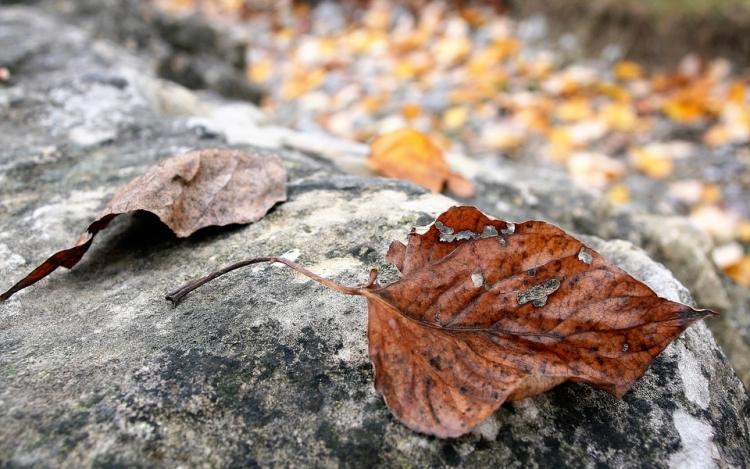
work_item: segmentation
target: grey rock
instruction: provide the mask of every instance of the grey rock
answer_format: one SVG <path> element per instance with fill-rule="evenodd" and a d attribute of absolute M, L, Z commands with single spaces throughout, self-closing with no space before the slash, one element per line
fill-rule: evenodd
<path fill-rule="evenodd" d="M 84 27 L 94 39 L 106 39 L 123 45 L 133 52 L 149 58 L 149 66 L 162 77 L 192 89 L 211 89 L 225 96 L 256 102 L 260 100 L 262 92 L 259 87 L 248 80 L 245 74 L 246 62 L 245 57 L 246 41 L 230 28 L 214 28 L 201 15 L 173 16 L 163 13 L 148 0 L 97 0 L 53 1 L 41 0 L 40 4 L 48 10 L 62 14 L 69 21 Z"/>
<path fill-rule="evenodd" d="M 403 182 L 344 174 L 322 157 L 290 150 L 245 149 L 280 153 L 289 171 L 289 199 L 253 225 L 205 229 L 181 241 L 150 215 L 122 215 L 99 235 L 83 261 L 70 271 L 59 271 L 0 305 L 0 467 L 427 467 L 747 467 L 750 463 L 747 393 L 703 322 L 695 325 L 674 341 L 621 401 L 584 385 L 569 382 L 537 397 L 505 405 L 464 438 L 444 441 L 414 433 L 393 419 L 375 389 L 367 353 L 365 301 L 329 290 L 283 267 L 260 265 L 222 277 L 193 293 L 175 310 L 162 298 L 167 292 L 218 267 L 253 256 L 280 253 L 337 282 L 351 286 L 367 282 L 369 268 L 379 268 L 384 279 L 394 281 L 398 274 L 383 258 L 391 239 L 404 240 L 410 227 L 424 225 L 456 201 Z M 11 21 L 26 27 L 15 41 L 27 57 L 15 66 L 13 82 L 0 88 L 4 116 L 0 123 L 0 278 L 4 289 L 56 250 L 68 247 L 116 191 L 155 162 L 189 149 L 230 146 L 222 135 L 195 130 L 187 116 L 164 115 L 155 97 L 162 89 L 141 58 L 104 41 L 97 45 L 82 29 L 64 24 L 34 8 L 0 8 L 0 32 Z M 568 195 L 551 189 L 566 187 L 552 171 L 509 168 L 479 183 L 488 214 L 519 220 L 559 210 L 558 218 L 578 231 L 593 230 L 594 220 L 608 210 L 594 195 L 568 185 Z M 584 241 L 668 298 L 691 303 L 690 295 L 667 270 L 630 243 L 587 237 Z M 88 102 L 116 133 L 114 138 L 84 146 L 70 139 L 70 131 L 85 121 Z M 27 47 L 24 38 L 49 46 Z M 103 58 L 97 49 L 117 52 Z M 91 72 L 107 78 L 90 81 Z"/>

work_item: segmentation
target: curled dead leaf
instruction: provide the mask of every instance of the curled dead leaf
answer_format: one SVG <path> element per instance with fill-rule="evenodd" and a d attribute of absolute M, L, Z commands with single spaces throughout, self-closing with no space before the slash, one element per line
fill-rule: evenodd
<path fill-rule="evenodd" d="M 381 287 L 375 284 L 377 272 L 374 268 L 366 286 L 348 287 L 331 282 L 286 259 L 275 257 L 254 258 L 222 269 L 167 296 L 175 304 L 195 288 L 224 273 L 246 265 L 268 261 L 283 263 L 338 291 L 367 298 L 369 354 L 375 370 L 375 386 L 394 415 L 410 429 L 444 438 L 462 436 L 494 411 L 504 402 L 533 396 L 568 380 L 584 382 L 620 398 L 645 372 L 655 357 L 679 334 L 697 320 L 716 314 L 663 299 L 646 286 L 555 226 L 534 220 L 516 224 L 491 219 L 473 207 L 453 207 L 439 217 L 425 234 L 410 233 L 407 244 L 392 242 L 387 257 L 403 275 L 400 280 Z"/>
<path fill-rule="evenodd" d="M 118 215 L 138 210 L 148 211 L 156 215 L 179 237 L 186 237 L 199 229 L 209 226 L 250 223 L 259 220 L 275 203 L 286 200 L 286 171 L 281 160 L 276 155 L 255 153 L 232 149 L 209 149 L 181 154 L 163 161 L 151 167 L 142 175 L 134 179 L 111 200 L 81 236 L 74 247 L 54 254 L 24 278 L 0 296 L 0 301 L 5 301 L 17 292 L 37 282 L 61 266 L 69 269 L 78 263 L 90 246 L 95 235 L 107 226 Z"/>

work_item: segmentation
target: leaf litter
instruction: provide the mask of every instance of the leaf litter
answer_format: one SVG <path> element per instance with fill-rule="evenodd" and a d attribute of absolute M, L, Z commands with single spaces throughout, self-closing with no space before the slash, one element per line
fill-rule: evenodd
<path fill-rule="evenodd" d="M 653 360 L 668 344 L 695 321 L 717 314 L 659 298 L 652 290 L 556 226 L 535 220 L 516 224 L 491 219 L 472 206 L 453 207 L 439 216 L 424 235 L 411 231 L 406 245 L 394 240 L 385 258 L 401 272 L 401 279 L 381 287 L 376 283 L 378 272 L 373 268 L 368 283 L 358 287 L 343 286 L 319 276 L 292 261 L 276 256 L 260 257 L 233 264 L 183 287 L 165 297 L 176 306 L 190 291 L 234 269 L 262 262 L 280 262 L 329 287 L 346 294 L 363 296 L 367 299 L 369 354 L 375 370 L 375 386 L 396 418 L 410 429 L 443 438 L 463 436 L 504 403 L 536 395 L 566 381 L 580 381 L 621 398 L 646 371 Z"/>
<path fill-rule="evenodd" d="M 139 210 L 147 211 L 156 215 L 181 239 L 204 227 L 251 223 L 263 217 L 275 203 L 286 200 L 286 170 L 280 158 L 272 154 L 261 154 L 233 149 L 207 149 L 177 155 L 152 166 L 142 175 L 134 179 L 113 198 L 79 238 L 74 247 L 55 253 L 24 278 L 0 296 L 0 301 L 5 301 L 17 292 L 39 281 L 61 266 L 70 269 L 78 263 L 91 245 L 97 233 L 107 227 L 112 220 L 119 215 Z"/>

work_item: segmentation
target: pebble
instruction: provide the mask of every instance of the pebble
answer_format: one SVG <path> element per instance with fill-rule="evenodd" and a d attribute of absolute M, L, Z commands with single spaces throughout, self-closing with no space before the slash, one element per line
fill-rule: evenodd
<path fill-rule="evenodd" d="M 74 143 L 83 147 L 89 147 L 99 145 L 103 143 L 115 140 L 117 136 L 117 132 L 115 129 L 107 128 L 100 128 L 84 125 L 73 127 L 69 132 L 68 138 Z"/>

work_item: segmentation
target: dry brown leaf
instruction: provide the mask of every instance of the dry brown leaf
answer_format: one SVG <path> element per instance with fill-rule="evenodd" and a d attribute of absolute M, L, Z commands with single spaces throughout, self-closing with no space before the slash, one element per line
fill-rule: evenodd
<path fill-rule="evenodd" d="M 346 287 L 330 282 L 281 257 L 256 258 L 230 266 L 179 290 L 167 297 L 176 304 L 189 292 L 208 281 L 238 267 L 266 261 L 281 262 L 340 292 L 367 297 L 369 352 L 375 371 L 375 385 L 393 414 L 410 429 L 444 438 L 462 436 L 494 411 L 504 402 L 533 396 L 568 380 L 584 382 L 621 398 L 645 372 L 655 357 L 679 334 L 697 320 L 714 314 L 662 299 L 646 286 L 555 226 L 535 220 L 517 224 L 488 218 L 474 207 L 453 207 L 439 217 L 425 234 L 410 233 L 407 246 L 397 241 L 390 246 L 387 258 L 402 274 L 402 279 L 382 287 L 375 284 L 377 270 L 372 270 L 369 283 L 360 287 Z"/>
<path fill-rule="evenodd" d="M 286 200 L 286 171 L 281 160 L 277 156 L 269 154 L 263 155 L 234 149 L 210 149 L 182 154 L 163 161 L 151 167 L 142 175 L 134 179 L 113 198 L 81 236 L 74 247 L 54 254 L 23 279 L 0 296 L 0 301 L 5 301 L 17 292 L 37 282 L 61 266 L 69 269 L 76 265 L 90 246 L 95 235 L 104 228 L 118 215 L 138 210 L 148 211 L 156 215 L 179 237 L 186 237 L 199 229 L 209 226 L 250 223 L 259 220 L 275 203 Z"/>
<path fill-rule="evenodd" d="M 446 183 L 453 177 L 455 186 L 448 187 L 460 187 L 457 195 L 461 197 L 470 197 L 474 195 L 473 188 L 467 180 L 451 172 L 440 148 L 432 142 L 428 136 L 416 130 L 409 128 L 403 128 L 384 135 L 374 140 L 371 144 L 371 154 L 367 161 L 370 168 L 387 177 L 407 180 L 420 185 L 434 192 L 441 192 Z"/>

